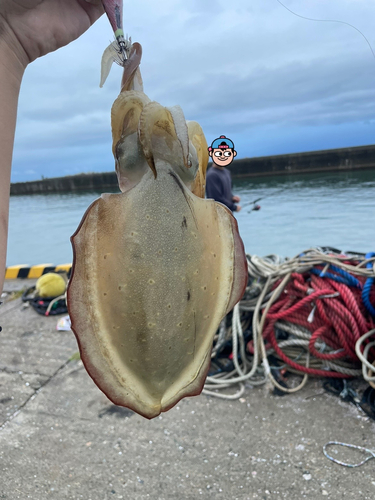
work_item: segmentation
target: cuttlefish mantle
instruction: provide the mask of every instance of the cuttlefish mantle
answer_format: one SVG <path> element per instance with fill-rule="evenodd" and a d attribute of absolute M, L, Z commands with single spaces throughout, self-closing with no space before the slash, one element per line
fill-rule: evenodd
<path fill-rule="evenodd" d="M 128 407 L 150 419 L 174 406 L 181 398 L 200 394 L 209 366 L 213 338 L 222 319 L 242 297 L 247 279 L 247 264 L 236 221 L 228 209 L 221 204 L 203 198 L 207 160 L 207 145 L 201 128 L 194 122 L 186 123 L 179 107 L 167 109 L 149 99 L 141 90 L 134 90 L 126 66 L 122 92 L 112 107 L 113 149 L 121 194 L 104 194 L 89 207 L 72 239 L 74 256 L 72 277 L 68 288 L 68 301 L 73 330 L 77 338 L 83 362 L 88 372 L 98 386 L 115 404 Z M 128 60 L 131 65 L 137 51 L 139 60 L 140 45 L 134 44 Z M 131 68 L 133 77 L 139 70 L 139 63 Z"/>

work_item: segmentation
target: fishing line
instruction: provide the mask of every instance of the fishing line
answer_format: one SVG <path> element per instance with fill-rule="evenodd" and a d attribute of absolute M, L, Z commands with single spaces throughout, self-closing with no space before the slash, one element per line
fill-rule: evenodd
<path fill-rule="evenodd" d="M 375 60 L 375 53 L 369 41 L 363 33 L 357 28 L 351 24 L 350 23 L 338 20 L 316 19 L 300 15 L 293 11 L 285 5 L 279 0 L 276 0 L 278 3 L 291 13 L 296 16 L 303 19 L 316 22 L 331 22 L 340 23 L 349 26 L 358 32 L 364 39 L 368 45 L 371 51 L 374 58 Z"/>

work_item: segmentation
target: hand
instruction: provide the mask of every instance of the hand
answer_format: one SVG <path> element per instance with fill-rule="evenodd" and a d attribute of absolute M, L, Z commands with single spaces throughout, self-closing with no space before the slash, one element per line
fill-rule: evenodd
<path fill-rule="evenodd" d="M 0 149 L 1 153 L 0 158 L 0 292 L 3 287 L 7 237 L 7 227 L 9 203 L 9 185 L 18 97 L 23 74 L 27 65 L 34 60 L 69 43 L 80 36 L 86 30 L 100 17 L 104 10 L 100 0 L 0 0 Z"/>
<path fill-rule="evenodd" d="M 240 201 L 240 197 L 236 195 L 234 195 L 232 199 L 233 202 L 238 203 Z"/>
<path fill-rule="evenodd" d="M 235 212 L 236 211 L 237 212 L 241 211 L 242 207 L 239 205 L 237 205 L 236 208 Z"/>
<path fill-rule="evenodd" d="M 66 45 L 77 38 L 93 24 L 104 12 L 101 0 L 0 0 L 0 40 L 4 40 L 16 58 L 21 62 L 24 67 L 35 59 Z"/>

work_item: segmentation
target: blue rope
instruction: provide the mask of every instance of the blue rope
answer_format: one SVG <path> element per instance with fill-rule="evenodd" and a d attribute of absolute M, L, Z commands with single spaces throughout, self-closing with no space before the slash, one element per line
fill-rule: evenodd
<path fill-rule="evenodd" d="M 346 271 L 340 268 L 333 265 L 330 265 L 330 268 L 334 271 L 338 273 L 342 276 L 347 279 L 350 284 L 349 286 L 354 286 L 358 288 L 362 288 L 362 285 L 359 280 Z"/>
<path fill-rule="evenodd" d="M 328 278 L 340 283 L 350 286 L 356 287 L 361 289 L 362 285 L 359 280 L 354 277 L 346 271 L 336 266 L 330 264 L 329 269 L 339 274 L 335 274 L 328 272 L 324 272 L 318 268 L 311 268 L 311 272 L 323 278 Z"/>
<path fill-rule="evenodd" d="M 362 291 L 362 300 L 366 308 L 371 315 L 375 318 L 375 309 L 373 305 L 371 304 L 370 299 L 370 295 L 371 289 L 375 281 L 375 277 L 369 277 L 371 278 L 367 278 Z M 375 252 L 370 252 L 366 254 L 365 259 L 369 259 L 375 256 Z M 374 265 L 370 262 L 366 264 L 366 268 L 371 269 Z"/>

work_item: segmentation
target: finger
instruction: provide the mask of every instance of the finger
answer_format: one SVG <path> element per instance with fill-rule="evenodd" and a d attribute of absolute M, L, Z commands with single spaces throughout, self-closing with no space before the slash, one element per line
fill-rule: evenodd
<path fill-rule="evenodd" d="M 104 8 L 101 0 L 77 0 L 77 1 L 85 11 L 89 17 L 90 19 L 90 23 L 93 24 L 104 12 Z"/>

